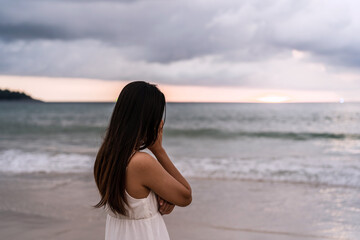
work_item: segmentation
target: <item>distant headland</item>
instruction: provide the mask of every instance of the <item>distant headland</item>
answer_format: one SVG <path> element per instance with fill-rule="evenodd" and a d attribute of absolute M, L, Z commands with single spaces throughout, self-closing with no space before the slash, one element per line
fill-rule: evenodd
<path fill-rule="evenodd" d="M 37 99 L 33 99 L 32 97 L 28 95 L 23 92 L 13 91 L 11 91 L 7 89 L 0 89 L 0 101 L 27 101 L 40 102 L 44 102 L 42 101 Z"/>

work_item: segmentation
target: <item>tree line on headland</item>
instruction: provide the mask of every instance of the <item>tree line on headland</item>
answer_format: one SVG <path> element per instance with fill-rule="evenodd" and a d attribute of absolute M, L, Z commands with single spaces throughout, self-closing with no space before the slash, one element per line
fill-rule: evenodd
<path fill-rule="evenodd" d="M 23 92 L 15 91 L 11 91 L 7 89 L 0 89 L 0 100 L 5 100 L 10 101 L 16 100 L 33 101 L 37 101 L 41 102 L 40 100 L 34 99 L 30 96 L 26 94 Z"/>

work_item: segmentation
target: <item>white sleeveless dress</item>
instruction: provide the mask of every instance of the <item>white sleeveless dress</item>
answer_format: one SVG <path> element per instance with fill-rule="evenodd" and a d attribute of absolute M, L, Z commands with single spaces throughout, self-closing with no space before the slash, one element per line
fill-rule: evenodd
<path fill-rule="evenodd" d="M 169 235 L 164 221 L 162 216 L 158 210 L 158 204 L 156 195 L 152 190 L 146 198 L 137 199 L 130 196 L 126 190 L 125 192 L 129 206 L 125 204 L 125 208 L 127 212 L 127 216 L 118 214 L 115 215 L 106 205 L 107 217 L 105 231 L 105 240 L 170 240 Z"/>

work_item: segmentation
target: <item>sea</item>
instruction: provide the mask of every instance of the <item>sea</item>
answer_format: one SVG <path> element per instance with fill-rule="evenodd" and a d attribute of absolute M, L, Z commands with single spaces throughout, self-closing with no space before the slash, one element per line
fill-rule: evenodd
<path fill-rule="evenodd" d="M 167 103 L 164 129 L 163 144 L 172 161 L 185 176 L 197 178 L 266 181 L 300 183 L 358 188 L 360 187 L 360 103 L 284 103 L 280 104 L 240 103 Z M 68 173 L 91 172 L 97 152 L 103 140 L 115 103 L 49 103 L 27 102 L 0 102 L 0 173 L 12 174 L 33 173 Z"/>

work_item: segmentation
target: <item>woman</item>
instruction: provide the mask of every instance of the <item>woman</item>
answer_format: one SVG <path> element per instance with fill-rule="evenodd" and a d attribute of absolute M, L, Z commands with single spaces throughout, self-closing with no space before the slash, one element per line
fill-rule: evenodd
<path fill-rule="evenodd" d="M 152 239 L 161 240 L 170 239 L 162 215 L 170 213 L 175 206 L 188 206 L 192 200 L 192 193 L 190 185 L 177 169 L 171 161 L 162 145 L 163 118 L 165 106 L 165 95 L 154 85 L 139 80 L 126 85 L 121 92 L 116 103 L 104 140 L 98 152 L 94 167 L 94 178 L 102 199 L 94 207 L 105 207 L 108 213 L 106 221 L 105 240 L 111 240 L 115 239 L 130 240 L 137 239 L 141 240 Z M 140 152 L 147 147 L 156 158 L 145 152 Z"/>

